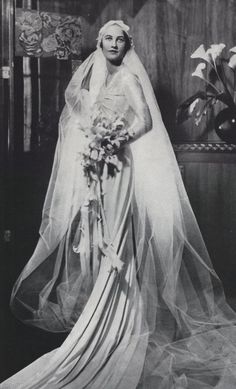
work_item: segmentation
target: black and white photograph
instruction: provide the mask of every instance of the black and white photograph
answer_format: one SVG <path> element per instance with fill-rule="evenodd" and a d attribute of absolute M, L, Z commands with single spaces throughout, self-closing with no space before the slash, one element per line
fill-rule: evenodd
<path fill-rule="evenodd" d="M 0 57 L 0 243 L 0 389 L 236 389 L 236 28 L 236 0 L 1 0 Z"/>

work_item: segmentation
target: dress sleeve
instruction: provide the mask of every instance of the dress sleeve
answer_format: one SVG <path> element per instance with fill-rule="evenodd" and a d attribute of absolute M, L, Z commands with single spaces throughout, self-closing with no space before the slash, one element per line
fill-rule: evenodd
<path fill-rule="evenodd" d="M 125 78 L 124 88 L 124 92 L 127 99 L 128 103 L 133 111 L 135 118 L 132 124 L 128 130 L 130 137 L 131 142 L 137 139 L 143 135 L 147 132 L 151 130 L 152 126 L 152 120 L 150 112 L 144 95 L 142 87 L 137 77 L 132 74 L 128 74 Z"/>

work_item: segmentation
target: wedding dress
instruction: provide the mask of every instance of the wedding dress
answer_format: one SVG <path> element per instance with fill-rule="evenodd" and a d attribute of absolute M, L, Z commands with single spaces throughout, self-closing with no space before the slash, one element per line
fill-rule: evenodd
<path fill-rule="evenodd" d="M 133 48 L 125 55 L 122 66 L 107 86 L 106 81 L 106 69 L 102 51 L 98 48 L 80 67 L 73 77 L 66 91 L 66 104 L 60 120 L 60 132 L 51 179 L 45 202 L 39 242 L 32 257 L 21 274 L 13 291 L 11 305 L 16 315 L 27 323 L 54 332 L 68 331 L 69 335 L 59 348 L 43 356 L 12 377 L 0 384 L 1 389 L 15 388 L 122 389 L 205 389 L 210 388 L 231 389 L 236 387 L 236 313 L 227 305 L 221 283 L 213 268 L 186 194 L 174 155 L 148 77 Z M 152 130 L 131 144 L 121 148 L 115 157 L 117 169 L 111 174 L 105 165 L 99 179 L 89 186 L 82 167 L 83 151 L 88 142 L 86 129 L 90 128 L 95 119 L 106 118 L 110 123 L 122 118 L 127 128 L 134 127 L 143 104 L 148 104 L 152 119 Z"/>

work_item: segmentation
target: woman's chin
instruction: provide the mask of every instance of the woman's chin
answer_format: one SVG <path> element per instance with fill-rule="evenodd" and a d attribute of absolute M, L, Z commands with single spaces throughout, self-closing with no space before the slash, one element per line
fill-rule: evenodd
<path fill-rule="evenodd" d="M 117 66 L 121 64 L 122 60 L 123 59 L 119 57 L 121 56 L 113 55 L 109 55 L 108 57 L 107 55 L 107 59 L 111 64 L 116 65 L 117 65 Z"/>

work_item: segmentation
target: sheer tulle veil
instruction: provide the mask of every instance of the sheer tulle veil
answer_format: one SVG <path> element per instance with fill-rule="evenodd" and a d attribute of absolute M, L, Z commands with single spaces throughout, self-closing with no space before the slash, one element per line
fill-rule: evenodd
<path fill-rule="evenodd" d="M 137 275 L 142 295 L 145 319 L 149 334 L 149 343 L 143 375 L 143 383 L 148 375 L 160 376 L 167 385 L 162 388 L 171 388 L 174 381 L 182 387 L 200 388 L 223 387 L 234 374 L 236 335 L 234 324 L 236 320 L 236 315 L 226 303 L 221 283 L 214 270 L 186 193 L 172 147 L 148 76 L 132 45 L 123 59 L 123 64 L 137 77 L 142 88 L 152 117 L 152 130 L 131 144 L 134 167 L 134 198 L 133 207 L 136 247 Z M 66 104 L 61 115 L 59 126 L 59 135 L 51 177 L 44 205 L 38 245 L 15 285 L 12 295 L 11 303 L 12 309 L 19 318 L 30 324 L 35 325 L 50 331 L 69 331 L 73 326 L 84 306 L 91 291 L 79 288 L 77 283 L 81 281 L 81 269 L 76 265 L 69 247 L 74 224 L 78 216 L 78 211 L 88 195 L 86 180 L 78 157 L 87 141 L 83 131 L 91 125 L 91 115 L 93 104 L 104 81 L 106 72 L 106 65 L 100 44 L 76 71 L 66 90 Z M 120 21 L 111 21 L 110 24 L 118 24 L 128 34 L 128 28 Z M 175 372 L 186 369 L 189 373 L 188 382 L 185 373 L 181 376 Z M 90 77 L 89 91 L 84 86 L 84 81 Z M 217 347 L 220 347 L 221 355 L 217 359 Z"/>

